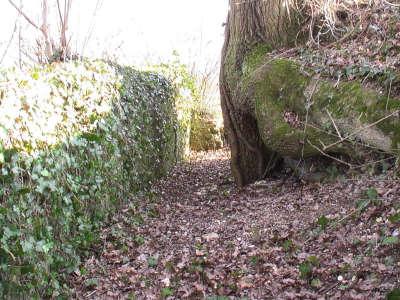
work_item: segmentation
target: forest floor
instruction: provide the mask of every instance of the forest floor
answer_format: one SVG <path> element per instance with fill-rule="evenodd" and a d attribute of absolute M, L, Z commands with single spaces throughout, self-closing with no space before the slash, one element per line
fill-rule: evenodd
<path fill-rule="evenodd" d="M 240 190 L 236 188 L 230 174 L 228 152 L 220 151 L 194 154 L 190 162 L 179 165 L 164 179 L 155 183 L 151 192 L 134 200 L 117 214 L 112 222 L 102 233 L 103 244 L 101 249 L 84 263 L 84 268 L 71 279 L 75 289 L 75 297 L 82 299 L 317 299 L 381 299 L 400 284 L 400 249 L 398 237 L 400 226 L 400 182 L 381 175 L 372 177 L 364 175 L 356 179 L 342 178 L 323 184 L 305 184 L 287 175 L 284 179 L 270 179 L 258 182 Z"/>

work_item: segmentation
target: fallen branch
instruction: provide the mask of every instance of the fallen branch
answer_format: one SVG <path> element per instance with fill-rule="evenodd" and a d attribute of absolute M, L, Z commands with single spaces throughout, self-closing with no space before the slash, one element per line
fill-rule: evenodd
<path fill-rule="evenodd" d="M 326 111 L 331 120 L 331 122 L 332 122 L 337 133 L 340 138 L 342 139 L 342 136 L 337 126 L 336 125 L 336 124 L 331 114 L 328 110 L 327 108 Z"/>
<path fill-rule="evenodd" d="M 399 114 L 400 112 L 400 110 L 397 110 L 373 123 L 359 129 L 348 135 L 329 145 L 324 147 L 323 150 L 324 151 L 328 150 L 328 149 L 333 147 L 345 141 L 359 133 L 376 125 L 391 117 Z"/>
<path fill-rule="evenodd" d="M 316 146 L 312 144 L 309 140 L 307 140 L 308 144 L 312 147 L 318 151 L 323 155 L 340 163 L 343 164 L 347 165 L 349 168 L 353 168 L 353 165 L 340 159 L 328 154 Z"/>

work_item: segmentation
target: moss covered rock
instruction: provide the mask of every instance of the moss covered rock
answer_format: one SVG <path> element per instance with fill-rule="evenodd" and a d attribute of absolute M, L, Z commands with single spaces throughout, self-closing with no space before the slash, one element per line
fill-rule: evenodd
<path fill-rule="evenodd" d="M 366 152 L 377 151 L 399 155 L 400 141 L 400 124 L 399 120 L 400 99 L 387 97 L 374 89 L 362 86 L 360 82 L 341 82 L 337 84 L 327 79 L 316 76 L 311 70 L 305 70 L 296 63 L 287 59 L 275 59 L 257 69 L 245 87 L 253 93 L 255 102 L 255 113 L 261 137 L 265 146 L 283 156 L 294 158 L 309 157 L 326 153 L 337 153 L 360 157 Z"/>

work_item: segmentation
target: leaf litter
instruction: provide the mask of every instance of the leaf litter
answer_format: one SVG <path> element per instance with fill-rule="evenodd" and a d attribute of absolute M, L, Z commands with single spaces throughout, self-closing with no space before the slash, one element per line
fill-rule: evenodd
<path fill-rule="evenodd" d="M 102 230 L 102 248 L 82 264 L 82 268 L 71 277 L 75 298 L 87 299 L 381 299 L 400 286 L 400 246 L 398 238 L 400 227 L 399 181 L 388 175 L 360 175 L 356 178 L 344 178 L 321 185 L 303 183 L 291 177 L 283 179 L 273 178 L 250 185 L 240 190 L 235 187 L 229 168 L 229 153 L 225 150 L 192 154 L 191 161 L 175 167 L 168 176 L 154 184 L 151 192 L 135 199 L 118 213 L 108 227 Z"/>

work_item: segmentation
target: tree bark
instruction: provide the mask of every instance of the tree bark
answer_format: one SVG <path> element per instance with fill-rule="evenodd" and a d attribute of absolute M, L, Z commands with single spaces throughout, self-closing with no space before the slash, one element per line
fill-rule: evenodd
<path fill-rule="evenodd" d="M 254 101 L 241 91 L 242 82 L 245 77 L 244 65 L 247 55 L 262 44 L 264 49 L 273 49 L 294 45 L 299 26 L 295 21 L 295 16 L 292 14 L 287 0 L 271 0 L 267 1 L 257 0 L 230 0 L 230 10 L 228 14 L 225 31 L 225 40 L 222 52 L 220 76 L 220 83 L 221 105 L 224 119 L 224 123 L 231 150 L 231 169 L 236 182 L 239 187 L 263 178 L 274 168 L 278 160 L 276 153 L 267 149 L 261 140 L 254 111 Z"/>
<path fill-rule="evenodd" d="M 362 166 L 369 158 L 383 156 L 389 159 L 398 158 L 400 151 L 400 125 L 399 120 L 400 105 L 398 99 L 383 95 L 376 90 L 366 87 L 360 82 L 347 82 L 333 83 L 314 70 L 297 63 L 292 59 L 285 59 L 276 55 L 266 55 L 273 50 L 284 48 L 290 48 L 307 40 L 300 32 L 302 18 L 288 4 L 289 0 L 230 0 L 230 7 L 225 32 L 225 40 L 222 52 L 220 76 L 221 103 L 226 133 L 231 150 L 231 169 L 236 182 L 239 187 L 264 178 L 284 161 L 313 159 L 319 156 L 324 156 L 346 165 L 350 168 Z"/>

